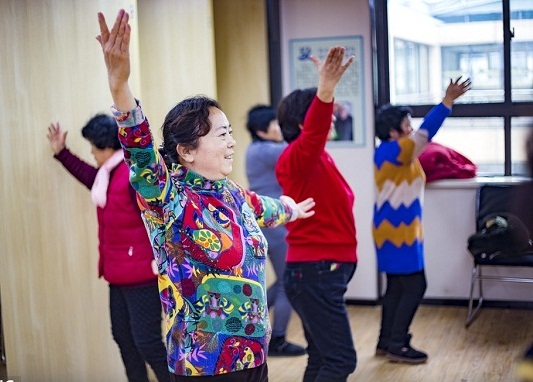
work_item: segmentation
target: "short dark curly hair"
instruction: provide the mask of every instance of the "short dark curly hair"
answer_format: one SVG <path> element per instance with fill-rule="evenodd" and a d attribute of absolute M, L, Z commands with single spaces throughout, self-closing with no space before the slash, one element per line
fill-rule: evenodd
<path fill-rule="evenodd" d="M 199 138 L 208 134 L 212 126 L 209 117 L 211 108 L 215 108 L 222 110 L 220 104 L 215 100 L 204 95 L 197 95 L 182 100 L 169 111 L 166 116 L 162 127 L 163 143 L 160 152 L 163 156 L 168 167 L 175 163 L 179 164 L 179 156 L 176 150 L 178 144 L 194 149 L 198 148 L 199 142 Z"/>
<path fill-rule="evenodd" d="M 392 129 L 401 132 L 401 123 L 403 119 L 407 116 L 412 114 L 411 108 L 404 106 L 394 106 L 390 104 L 386 104 L 381 106 L 377 109 L 375 123 L 375 133 L 378 138 L 382 141 L 386 141 L 390 139 L 390 130 Z"/>
<path fill-rule="evenodd" d="M 99 149 L 111 148 L 118 151 L 121 147 L 118 137 L 118 127 L 115 120 L 112 116 L 100 113 L 92 117 L 81 130 L 82 136 Z"/>
<path fill-rule="evenodd" d="M 277 117 L 284 139 L 289 143 L 295 140 L 301 133 L 301 126 L 304 122 L 305 116 L 317 92 L 317 88 L 309 88 L 296 90 L 284 97 L 278 106 L 277 111 Z"/>
<path fill-rule="evenodd" d="M 264 140 L 256 134 L 259 131 L 267 132 L 270 124 L 274 120 L 276 120 L 276 112 L 274 108 L 270 106 L 261 104 L 253 107 L 248 111 L 247 116 L 247 121 L 246 126 L 251 136 L 252 140 L 257 141 L 257 140 L 262 141 Z"/>

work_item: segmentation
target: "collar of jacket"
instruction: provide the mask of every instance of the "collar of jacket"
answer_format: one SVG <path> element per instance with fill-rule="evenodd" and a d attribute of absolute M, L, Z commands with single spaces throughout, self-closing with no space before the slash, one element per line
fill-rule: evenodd
<path fill-rule="evenodd" d="M 227 178 L 222 179 L 213 181 L 206 178 L 180 164 L 173 163 L 171 171 L 171 176 L 175 178 L 180 182 L 184 183 L 196 189 L 219 191 L 226 187 L 227 182 Z"/>

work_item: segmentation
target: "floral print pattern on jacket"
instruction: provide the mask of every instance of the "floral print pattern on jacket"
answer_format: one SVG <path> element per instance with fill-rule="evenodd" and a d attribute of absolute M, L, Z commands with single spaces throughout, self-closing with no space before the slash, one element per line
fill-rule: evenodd
<path fill-rule="evenodd" d="M 241 187 L 229 179 L 211 181 L 176 163 L 169 170 L 154 144 L 148 123 L 139 104 L 136 109 L 123 113 L 113 109 L 119 128 L 119 137 L 125 153 L 125 160 L 130 168 L 130 182 L 138 193 L 141 210 L 158 265 L 160 295 L 164 312 L 164 327 L 170 372 L 178 375 L 205 376 L 222 374 L 256 367 L 265 363 L 270 335 L 270 327 L 266 302 L 265 263 L 268 245 L 259 227 L 273 227 L 289 222 L 292 209 L 277 199 L 258 195 Z"/>

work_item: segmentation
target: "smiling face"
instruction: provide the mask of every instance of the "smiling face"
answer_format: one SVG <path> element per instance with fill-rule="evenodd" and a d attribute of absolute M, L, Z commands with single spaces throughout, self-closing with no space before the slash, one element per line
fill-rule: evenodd
<path fill-rule="evenodd" d="M 219 108 L 211 107 L 209 117 L 211 128 L 207 135 L 198 138 L 198 147 L 194 149 L 183 147 L 179 144 L 177 149 L 184 165 L 193 171 L 210 180 L 219 180 L 224 178 L 232 172 L 234 149 L 236 142 L 232 135 L 232 129 L 225 114 Z"/>

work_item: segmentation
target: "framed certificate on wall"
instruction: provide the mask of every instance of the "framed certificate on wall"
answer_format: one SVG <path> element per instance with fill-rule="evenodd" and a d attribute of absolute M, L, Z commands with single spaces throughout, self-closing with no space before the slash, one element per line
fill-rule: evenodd
<path fill-rule="evenodd" d="M 346 58 L 353 55 L 355 59 L 344 74 L 336 88 L 334 111 L 336 117 L 335 128 L 336 132 L 334 141 L 329 143 L 336 145 L 342 145 L 346 144 L 358 146 L 365 146 L 365 137 L 363 123 L 364 119 L 363 48 L 362 36 L 346 36 L 342 37 L 333 37 L 294 39 L 289 40 L 290 85 L 291 91 L 304 88 L 314 87 L 318 86 L 318 75 L 316 67 L 310 58 L 311 54 L 323 61 L 332 46 L 343 46 L 346 50 Z"/>

